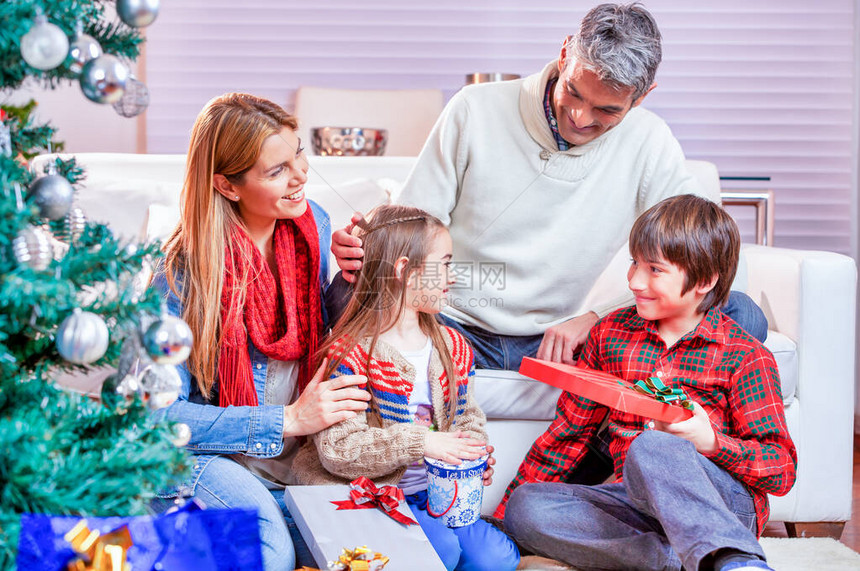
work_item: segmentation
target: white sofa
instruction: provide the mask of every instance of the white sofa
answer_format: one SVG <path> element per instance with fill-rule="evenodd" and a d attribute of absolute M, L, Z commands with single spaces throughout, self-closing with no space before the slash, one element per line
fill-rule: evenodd
<path fill-rule="evenodd" d="M 851 516 L 853 436 L 856 266 L 851 258 L 833 253 L 746 245 L 735 288 L 745 290 L 764 309 L 771 326 L 766 345 L 776 357 L 781 377 L 789 429 L 798 449 L 798 479 L 794 488 L 786 497 L 772 498 L 772 520 L 795 524 L 824 522 L 830 534 L 841 533 L 841 526 Z M 178 220 L 178 199 L 183 177 L 184 155 L 76 154 L 88 176 L 76 198 L 90 219 L 106 222 L 118 233 L 129 238 L 162 239 Z M 489 419 L 488 431 L 496 449 L 496 478 L 485 494 L 484 511 L 491 513 L 530 446 L 553 417 L 558 391 L 507 371 L 479 371 L 475 381 L 475 393 Z M 306 189 L 308 197 L 320 203 L 331 215 L 334 228 L 342 227 L 354 210 L 364 211 L 385 200 L 400 187 L 414 164 L 414 157 L 353 158 L 312 156 Z M 613 295 L 625 287 L 626 256 L 618 256 L 608 267 L 590 295 L 590 300 Z M 704 184 L 717 191 L 720 185 L 714 165 L 691 160 L 688 164 Z M 39 169 L 48 157 L 34 159 L 34 168 Z"/>

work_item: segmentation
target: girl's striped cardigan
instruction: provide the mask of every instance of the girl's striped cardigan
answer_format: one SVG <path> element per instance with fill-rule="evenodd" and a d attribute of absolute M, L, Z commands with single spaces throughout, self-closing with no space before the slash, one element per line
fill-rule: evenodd
<path fill-rule="evenodd" d="M 367 390 L 372 394 L 367 411 L 354 418 L 337 424 L 314 435 L 299 452 L 292 466 L 298 484 L 344 483 L 360 476 L 371 477 L 378 484 L 397 484 L 408 464 L 423 458 L 427 427 L 414 424 L 407 408 L 415 377 L 414 367 L 394 348 L 382 341 L 377 342 L 368 372 L 367 357 L 370 339 L 365 339 L 346 357 L 333 376 L 359 374 L 368 376 Z M 469 381 L 474 374 L 474 359 L 471 347 L 461 333 L 443 326 L 455 372 L 458 399 L 455 419 L 448 412 L 448 380 L 436 347 L 432 352 L 428 374 L 435 421 L 439 431 L 463 431 L 486 442 L 485 417 L 475 402 Z"/>

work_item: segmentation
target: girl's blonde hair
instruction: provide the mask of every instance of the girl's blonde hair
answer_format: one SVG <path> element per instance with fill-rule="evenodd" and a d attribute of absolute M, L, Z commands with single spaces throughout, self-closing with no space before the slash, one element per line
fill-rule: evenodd
<path fill-rule="evenodd" d="M 237 229 L 247 231 L 236 204 L 217 191 L 214 185 L 214 174 L 222 174 L 233 184 L 240 184 L 245 174 L 257 161 L 264 141 L 284 128 L 297 129 L 297 120 L 272 101 L 242 93 L 229 93 L 210 100 L 198 115 L 192 130 L 186 165 L 186 173 L 181 197 L 182 209 L 180 221 L 165 245 L 165 268 L 169 286 L 182 300 L 182 316 L 192 330 L 195 342 L 186 365 L 193 375 L 203 396 L 209 398 L 216 379 L 217 363 L 221 339 L 221 303 L 225 266 L 225 255 L 234 256 L 234 246 L 230 238 Z M 229 307 L 243 307 L 246 286 L 254 277 L 249 253 L 245 253 L 242 274 L 235 276 L 234 299 Z M 176 280 L 181 276 L 179 288 Z"/>
<path fill-rule="evenodd" d="M 346 356 L 364 339 L 371 338 L 365 370 L 370 375 L 370 359 L 380 335 L 394 324 L 404 309 L 409 276 L 424 265 L 432 240 L 440 232 L 447 230 L 440 220 L 418 208 L 396 205 L 384 205 L 376 208 L 368 215 L 369 221 L 359 235 L 364 253 L 362 267 L 357 273 L 352 295 L 342 315 L 334 326 L 331 335 L 320 349 L 320 360 L 327 355 L 329 359 L 324 378 L 330 378 Z M 449 415 L 454 420 L 457 403 L 457 380 L 451 354 L 442 329 L 432 314 L 420 312 L 418 316 L 421 330 L 430 337 L 433 345 L 438 351 L 448 381 Z M 408 261 L 400 276 L 396 272 L 396 264 L 403 257 Z"/>

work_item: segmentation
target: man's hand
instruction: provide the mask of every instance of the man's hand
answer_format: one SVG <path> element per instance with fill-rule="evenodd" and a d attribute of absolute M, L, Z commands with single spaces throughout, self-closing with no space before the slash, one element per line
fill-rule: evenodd
<path fill-rule="evenodd" d="M 693 443 L 698 452 L 705 455 L 715 453 L 717 446 L 716 435 L 707 413 L 697 402 L 690 401 L 693 406 L 693 417 L 686 420 L 674 423 L 665 423 L 654 419 L 654 428 L 680 437 Z"/>
<path fill-rule="evenodd" d="M 547 329 L 536 354 L 537 359 L 563 363 L 571 365 L 575 364 L 574 353 L 585 341 L 589 332 L 598 319 L 597 313 L 589 312 Z"/>
<path fill-rule="evenodd" d="M 485 455 L 484 442 L 470 437 L 467 433 L 459 431 L 455 432 L 439 432 L 427 431 L 425 443 L 425 456 L 455 465 L 459 464 L 464 460 L 473 460 Z"/>
<path fill-rule="evenodd" d="M 331 380 L 321 381 L 327 362 L 326 358 L 308 385 L 295 402 L 284 407 L 284 437 L 309 435 L 314 434 L 336 423 L 355 417 L 367 408 L 370 395 L 368 391 L 360 389 L 355 386 L 366 383 L 366 377 L 359 375 L 344 375 Z"/>
<path fill-rule="evenodd" d="M 362 242 L 358 237 L 354 235 L 357 230 L 357 224 L 363 221 L 363 216 L 357 212 L 352 215 L 351 222 L 345 228 L 336 231 L 332 236 L 331 252 L 336 258 L 337 264 L 342 271 L 342 275 L 345 280 L 350 283 L 355 283 L 355 276 L 353 272 L 359 270 L 362 266 L 362 260 L 364 253 L 362 247 Z"/>

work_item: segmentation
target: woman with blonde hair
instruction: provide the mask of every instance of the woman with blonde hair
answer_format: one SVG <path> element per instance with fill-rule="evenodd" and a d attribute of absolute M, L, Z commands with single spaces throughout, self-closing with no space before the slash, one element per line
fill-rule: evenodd
<path fill-rule="evenodd" d="M 294 569 L 297 553 L 302 564 L 309 555 L 283 502 L 284 485 L 292 482 L 290 467 L 299 444 L 297 439 L 354 416 L 365 409 L 370 395 L 354 386 L 366 381 L 361 375 L 322 381 L 322 368 L 314 374 L 312 360 L 318 348 L 322 327 L 322 292 L 327 284 L 327 257 L 330 240 L 330 221 L 324 210 L 304 197 L 308 163 L 295 131 L 297 120 L 271 101 L 245 94 L 231 93 L 210 100 L 199 114 L 192 131 L 182 194 L 182 217 L 165 245 L 166 257 L 152 282 L 165 296 L 169 312 L 186 320 L 195 337 L 190 359 L 178 369 L 184 385 L 178 400 L 159 413 L 192 429 L 187 449 L 197 457 L 193 475 L 183 492 L 211 507 L 246 507 L 258 510 L 265 569 Z"/>

